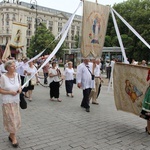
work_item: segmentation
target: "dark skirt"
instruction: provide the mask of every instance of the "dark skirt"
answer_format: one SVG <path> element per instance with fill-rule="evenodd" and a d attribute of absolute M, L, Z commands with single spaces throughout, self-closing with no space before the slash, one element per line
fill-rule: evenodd
<path fill-rule="evenodd" d="M 73 85 L 73 80 L 65 80 L 66 93 L 72 93 Z"/>
<path fill-rule="evenodd" d="M 31 81 L 30 79 L 29 84 L 27 87 L 27 91 L 30 90 L 34 90 L 34 85 L 31 85 Z"/>
<path fill-rule="evenodd" d="M 59 98 L 59 86 L 60 88 L 59 82 L 53 82 L 55 81 L 51 82 L 49 85 L 50 89 L 50 98 L 54 98 L 52 97 L 56 98 Z"/>
<path fill-rule="evenodd" d="M 142 103 L 142 109 L 140 117 L 141 117 L 145 119 L 150 121 L 150 86 L 149 86 L 146 91 L 144 99 Z"/>

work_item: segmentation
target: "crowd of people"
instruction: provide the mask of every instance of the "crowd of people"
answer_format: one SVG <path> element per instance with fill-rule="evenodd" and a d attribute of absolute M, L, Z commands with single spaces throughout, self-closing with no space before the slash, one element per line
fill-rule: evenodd
<path fill-rule="evenodd" d="M 19 104 L 20 100 L 19 96 L 22 92 L 27 99 L 31 102 L 33 98 L 32 99 L 32 95 L 34 88 L 35 84 L 39 83 L 38 73 L 37 71 L 38 65 L 34 63 L 34 61 L 27 63 L 29 59 L 27 58 L 15 60 L 13 57 L 8 60 L 0 61 L 0 90 L 2 101 L 3 123 L 6 130 L 9 134 L 8 138 L 12 144 L 13 147 L 18 147 L 18 143 L 16 134 L 19 129 L 21 125 L 20 109 Z M 99 105 L 98 99 L 99 93 L 100 95 L 101 84 L 103 81 L 101 77 L 102 68 L 102 64 L 100 58 L 90 60 L 85 58 L 86 59 L 82 59 L 82 63 L 78 64 L 76 71 L 73 67 L 73 62 L 67 61 L 64 67 L 64 71 L 62 73 L 56 61 L 51 62 L 46 64 L 43 68 L 43 84 L 49 84 L 50 92 L 49 94 L 51 102 L 55 100 L 59 102 L 63 102 L 60 98 L 60 81 L 65 79 L 65 84 L 66 96 L 73 98 L 74 96 L 73 92 L 73 88 L 76 78 L 76 84 L 78 88 L 82 89 L 83 93 L 83 97 L 81 101 L 81 107 L 85 109 L 86 112 L 90 112 L 90 102 L 95 105 Z M 110 79 L 110 73 L 116 61 L 115 59 L 112 59 L 111 62 L 106 62 L 106 78 Z M 150 124 L 148 120 L 148 124 L 146 128 L 146 132 L 150 133 Z M 141 64 L 142 66 L 146 66 L 146 62 L 144 59 Z M 137 65 L 139 63 L 135 63 L 134 59 L 131 64 Z M 26 85 L 22 90 L 22 86 L 26 83 Z M 28 79 L 30 81 L 27 83 Z"/>

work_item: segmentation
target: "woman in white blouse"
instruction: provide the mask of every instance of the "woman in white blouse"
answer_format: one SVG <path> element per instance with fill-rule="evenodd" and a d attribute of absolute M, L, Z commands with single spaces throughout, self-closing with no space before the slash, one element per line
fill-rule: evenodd
<path fill-rule="evenodd" d="M 8 137 L 10 141 L 11 142 L 13 147 L 18 147 L 18 142 L 16 136 L 16 132 L 17 132 L 21 125 L 21 120 L 19 108 L 19 101 L 20 103 L 19 93 L 21 93 L 21 83 L 20 76 L 15 72 L 16 70 L 15 62 L 16 61 L 10 60 L 5 63 L 5 68 L 7 71 L 7 73 L 3 74 L 1 77 L 1 83 L 0 92 L 2 96 L 2 102 L 3 122 L 5 128 L 9 133 L 9 137 Z"/>
<path fill-rule="evenodd" d="M 75 74 L 74 70 L 72 66 L 72 62 L 70 62 L 72 61 L 68 62 L 68 66 L 69 67 L 65 68 L 65 84 L 66 90 L 66 94 L 68 97 L 70 93 L 72 98 L 73 96 L 73 94 L 72 89 L 73 91 L 73 86 L 74 74 Z"/>
<path fill-rule="evenodd" d="M 61 102 L 61 99 L 59 99 L 59 90 L 60 84 L 59 83 L 61 75 L 61 74 L 60 70 L 56 67 L 56 62 L 52 62 L 52 69 L 51 67 L 49 71 L 50 83 L 49 85 L 50 89 L 50 100 L 54 101 L 52 100 L 55 100 L 52 98 L 56 98 L 57 100 L 57 101 Z"/>
<path fill-rule="evenodd" d="M 34 89 L 34 85 L 32 84 L 31 80 L 35 80 L 33 81 L 38 82 L 38 79 L 36 71 L 37 72 L 36 66 L 35 68 L 34 63 L 33 61 L 31 62 L 29 62 L 29 64 L 28 68 L 25 69 L 25 75 L 29 76 L 28 77 L 28 79 L 32 77 L 34 75 L 35 75 L 29 82 L 28 87 L 27 85 L 27 90 L 28 92 L 27 93 L 29 97 L 29 101 L 32 101 L 32 93 Z"/>

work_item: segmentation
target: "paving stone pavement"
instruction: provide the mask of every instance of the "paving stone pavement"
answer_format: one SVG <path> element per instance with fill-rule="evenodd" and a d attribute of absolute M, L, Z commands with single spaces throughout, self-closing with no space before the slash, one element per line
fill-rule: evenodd
<path fill-rule="evenodd" d="M 19 148 L 16 150 L 150 150 L 150 136 L 145 131 L 146 121 L 135 115 L 116 110 L 113 95 L 112 88 L 108 94 L 107 90 L 107 86 L 103 84 L 102 88 L 101 93 L 98 99 L 100 105 L 91 105 L 91 112 L 87 113 L 84 109 L 80 107 L 80 103 L 82 98 L 82 90 L 78 89 L 74 84 L 74 98 L 67 97 L 65 91 L 64 82 L 60 89 L 60 96 L 63 102 L 51 101 L 49 99 L 49 88 L 45 88 L 39 85 L 36 86 L 33 95 L 33 102 L 26 101 L 28 102 L 28 108 L 25 110 L 21 110 L 22 122 L 22 126 L 17 135 L 19 143 Z M 8 140 L 8 133 L 4 130 L 2 120 L 2 113 L 0 113 L 0 150 L 10 150 L 14 149 Z"/>

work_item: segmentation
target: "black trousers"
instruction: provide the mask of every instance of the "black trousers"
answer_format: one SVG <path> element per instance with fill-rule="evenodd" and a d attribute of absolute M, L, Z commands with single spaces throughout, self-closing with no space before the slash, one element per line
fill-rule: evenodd
<path fill-rule="evenodd" d="M 90 99 L 89 101 L 89 97 L 91 90 L 91 88 L 89 88 L 84 90 L 83 91 L 83 98 L 81 104 L 82 107 L 86 108 L 90 108 L 89 103 Z"/>
<path fill-rule="evenodd" d="M 21 85 L 25 84 L 24 83 L 25 77 L 24 76 L 20 76 L 21 80 Z M 27 92 L 28 91 L 27 87 L 24 87 L 22 90 L 22 92 Z"/>
<path fill-rule="evenodd" d="M 55 81 L 51 82 L 49 86 L 50 88 L 50 98 L 54 98 L 52 97 L 56 98 L 59 98 L 59 89 L 60 85 L 59 87 L 59 82 L 53 82 Z"/>
<path fill-rule="evenodd" d="M 48 73 L 44 73 L 44 84 L 47 84 L 48 83 L 47 79 L 48 77 Z"/>

